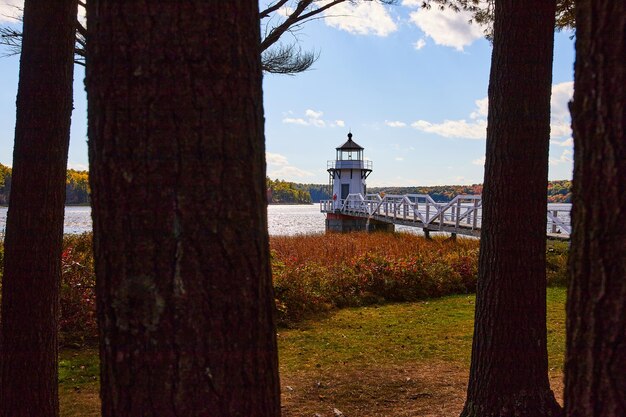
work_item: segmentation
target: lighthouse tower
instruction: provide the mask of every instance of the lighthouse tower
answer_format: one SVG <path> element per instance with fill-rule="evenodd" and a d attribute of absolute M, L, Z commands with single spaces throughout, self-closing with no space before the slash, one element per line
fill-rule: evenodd
<path fill-rule="evenodd" d="M 365 161 L 363 155 L 364 148 L 352 140 L 352 133 L 349 133 L 347 142 L 336 148 L 336 160 L 328 161 L 327 170 L 329 173 L 335 208 L 340 208 L 349 194 L 360 194 L 365 197 L 366 191 L 366 179 L 372 171 L 372 161 Z"/>
<path fill-rule="evenodd" d="M 385 223 L 372 219 L 345 214 L 343 208 L 347 198 L 351 194 L 361 194 L 364 198 L 366 194 L 366 180 L 372 171 L 372 161 L 364 159 L 364 148 L 352 140 L 352 133 L 348 133 L 348 140 L 336 149 L 336 159 L 328 161 L 327 167 L 332 195 L 332 209 L 324 211 L 326 215 L 326 230 L 337 232 L 362 231 L 366 230 L 393 231 L 395 226 L 390 223 Z"/>

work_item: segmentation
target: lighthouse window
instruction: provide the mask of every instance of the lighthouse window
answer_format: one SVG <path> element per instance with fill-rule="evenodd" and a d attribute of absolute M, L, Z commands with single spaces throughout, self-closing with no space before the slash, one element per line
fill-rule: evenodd
<path fill-rule="evenodd" d="M 349 193 L 349 189 L 350 185 L 348 184 L 341 184 L 341 199 L 344 200 L 348 197 Z"/>
<path fill-rule="evenodd" d="M 349 152 L 348 155 L 348 159 L 351 160 L 352 158 L 352 152 Z"/>

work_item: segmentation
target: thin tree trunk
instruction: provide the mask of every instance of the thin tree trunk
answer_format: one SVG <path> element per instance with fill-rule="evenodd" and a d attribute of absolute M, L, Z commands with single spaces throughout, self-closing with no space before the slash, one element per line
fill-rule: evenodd
<path fill-rule="evenodd" d="M 57 379 L 57 341 L 59 290 L 67 160 L 72 107 L 73 57 L 75 22 L 77 10 L 76 0 L 58 0 L 47 2 L 26 0 L 24 7 L 24 34 L 20 65 L 11 193 L 6 227 L 0 339 L 0 417 L 58 416 Z"/>
<path fill-rule="evenodd" d="M 622 0 L 579 0 L 576 4 L 577 31 L 574 99 L 572 109 L 575 152 L 572 220 L 573 224 L 572 242 L 569 263 L 571 279 L 568 295 L 567 312 L 567 357 L 565 371 L 565 400 L 566 416 L 574 417 L 626 416 L 626 223 L 623 218 L 626 210 L 626 82 L 626 3 Z"/>
<path fill-rule="evenodd" d="M 223 2 L 198 0 L 182 2 L 88 1 L 87 87 L 89 102 L 89 142 L 100 341 L 102 416 L 280 416 L 276 341 L 266 213 L 264 131 L 257 1 Z"/>
<path fill-rule="evenodd" d="M 555 1 L 537 0 L 530 1 L 496 0 L 495 7 L 494 42 L 489 89 L 489 105 L 485 175 L 483 195 L 483 210 L 475 323 L 468 396 L 462 416 L 524 416 L 531 417 L 559 415 L 561 411 L 549 387 L 546 339 L 546 276 L 545 272 L 547 184 L 551 81 Z"/>

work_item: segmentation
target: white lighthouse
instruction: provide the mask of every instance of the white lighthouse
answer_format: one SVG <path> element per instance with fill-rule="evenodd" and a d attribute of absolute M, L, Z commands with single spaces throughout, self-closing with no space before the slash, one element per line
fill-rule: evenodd
<path fill-rule="evenodd" d="M 372 161 L 364 159 L 364 148 L 352 140 L 352 133 L 348 133 L 348 140 L 336 149 L 336 159 L 328 162 L 327 166 L 332 194 L 332 200 L 321 201 L 321 211 L 326 214 L 326 231 L 339 232 L 362 231 L 394 231 L 393 223 L 382 222 L 375 219 L 352 212 L 366 196 L 366 180 L 372 171 Z M 350 200 L 346 201 L 349 195 L 354 195 Z"/>
<path fill-rule="evenodd" d="M 327 170 L 329 174 L 335 208 L 340 208 L 349 194 L 357 194 L 366 195 L 366 179 L 372 171 L 372 161 L 368 160 L 364 160 L 364 148 L 352 140 L 352 133 L 349 133 L 347 141 L 340 146 L 336 148 L 336 160 L 328 161 Z"/>

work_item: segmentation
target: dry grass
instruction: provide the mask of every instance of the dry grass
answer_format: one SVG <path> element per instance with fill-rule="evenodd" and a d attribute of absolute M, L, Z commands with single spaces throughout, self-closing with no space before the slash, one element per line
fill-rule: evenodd
<path fill-rule="evenodd" d="M 473 324 L 474 296 L 465 294 L 408 303 L 394 303 L 336 310 L 332 300 L 347 299 L 337 288 L 353 288 L 352 278 L 364 278 L 363 272 L 382 274 L 386 284 L 395 282 L 392 278 L 419 278 L 423 268 L 430 279 L 419 284 L 450 282 L 460 270 L 466 276 L 474 276 L 479 243 L 475 240 L 460 239 L 455 242 L 439 238 L 431 240 L 408 234 L 361 234 L 355 233 L 271 238 L 275 278 L 292 303 L 288 307 L 293 309 L 295 302 L 323 304 L 311 320 L 297 323 L 294 328 L 280 330 L 278 337 L 282 394 L 283 416 L 333 416 L 333 410 L 338 409 L 348 417 L 459 416 L 464 401 L 469 365 Z M 61 415 L 65 417 L 99 416 L 97 352 L 93 350 L 67 351 L 62 352 L 60 387 Z M 548 345 L 551 383 L 558 400 L 562 398 L 562 375 L 565 329 L 565 289 L 548 288 Z M 567 246 L 551 244 L 548 251 L 548 272 L 551 282 L 563 282 Z M 327 278 L 339 270 L 345 271 L 344 281 L 332 281 Z M 455 267 L 433 269 L 432 264 L 441 266 L 445 262 Z"/>
<path fill-rule="evenodd" d="M 339 410 L 347 416 L 393 417 L 421 416 L 457 416 L 460 412 L 464 401 L 468 372 L 464 367 L 449 363 L 433 361 L 426 363 L 407 364 L 403 366 L 372 366 L 353 369 L 344 367 L 328 371 L 308 373 L 297 373 L 283 377 L 282 397 L 283 417 L 311 416 L 316 413 L 323 417 L 333 415 L 333 409 Z"/>
<path fill-rule="evenodd" d="M 453 296 L 425 302 L 399 304 L 343 310 L 321 320 L 307 323 L 307 327 L 281 332 L 279 338 L 280 349 L 283 417 L 310 416 L 332 417 L 335 407 L 347 416 L 370 417 L 392 417 L 421 416 L 455 417 L 459 415 L 463 406 L 466 393 L 473 326 L 473 296 Z M 563 387 L 562 374 L 565 331 L 565 288 L 549 288 L 548 293 L 548 321 L 549 379 L 557 399 L 561 404 Z"/>
<path fill-rule="evenodd" d="M 463 405 L 467 382 L 473 325 L 474 295 L 465 295 L 412 303 L 389 304 L 377 307 L 350 308 L 303 323 L 298 328 L 281 330 L 278 337 L 283 411 L 283 417 L 312 416 L 332 417 L 335 407 L 349 417 L 458 416 Z M 97 352 L 92 350 L 62 352 L 61 416 L 71 417 L 100 415 L 97 393 Z M 549 288 L 548 293 L 548 347 L 551 385 L 560 402 L 562 397 L 562 374 L 565 332 L 565 288 Z"/>
<path fill-rule="evenodd" d="M 279 259 L 288 259 L 300 264 L 317 263 L 322 262 L 326 265 L 340 265 L 366 254 L 392 259 L 412 258 L 418 253 L 423 255 L 429 253 L 434 256 L 449 252 L 478 252 L 479 240 L 459 238 L 455 241 L 439 237 L 429 240 L 417 235 L 406 233 L 377 233 L 357 232 L 346 234 L 331 233 L 301 236 L 270 236 L 270 246 Z"/>

